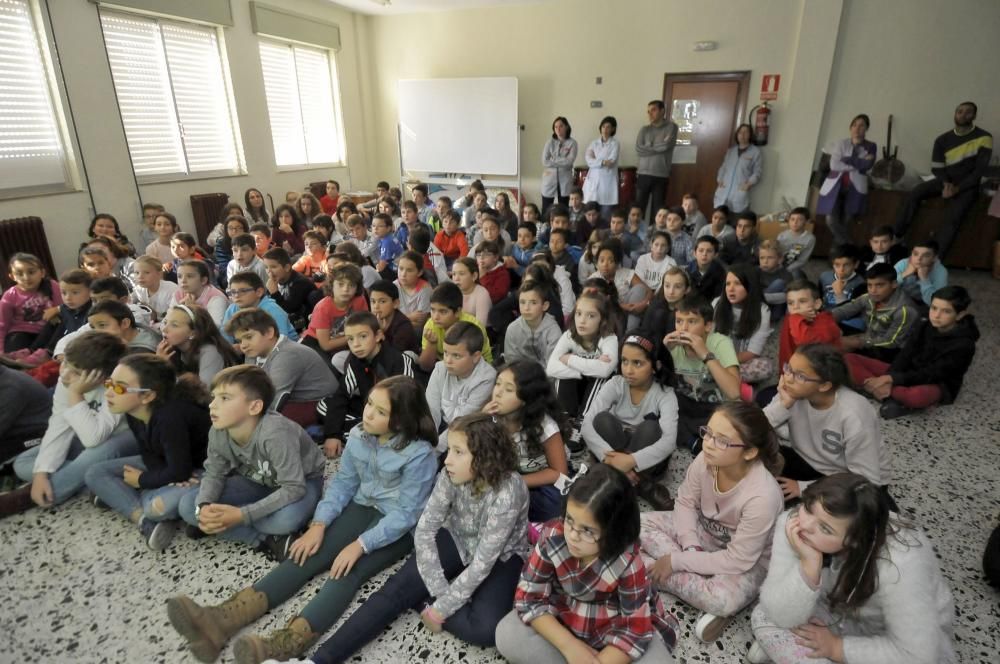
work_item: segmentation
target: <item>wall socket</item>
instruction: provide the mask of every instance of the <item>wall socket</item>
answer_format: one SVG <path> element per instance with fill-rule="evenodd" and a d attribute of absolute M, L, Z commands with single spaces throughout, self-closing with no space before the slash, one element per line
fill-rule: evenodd
<path fill-rule="evenodd" d="M 602 108 L 603 106 L 603 102 L 599 100 L 592 100 L 590 103 L 590 107 L 593 108 Z"/>
<path fill-rule="evenodd" d="M 599 76 L 597 78 L 596 76 L 595 82 L 597 85 L 601 85 L 603 81 L 603 77 Z"/>

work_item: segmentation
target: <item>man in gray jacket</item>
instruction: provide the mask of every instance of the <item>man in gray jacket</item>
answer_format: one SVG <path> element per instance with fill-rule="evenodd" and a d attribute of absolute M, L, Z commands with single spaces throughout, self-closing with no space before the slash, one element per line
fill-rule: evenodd
<path fill-rule="evenodd" d="M 642 208 L 644 216 L 651 196 L 652 207 L 645 219 L 649 220 L 664 203 L 672 161 L 672 157 L 677 138 L 678 126 L 665 117 L 665 106 L 661 100 L 652 100 L 647 106 L 647 113 L 651 123 L 640 129 L 635 146 L 638 157 L 636 196 L 636 204 Z"/>

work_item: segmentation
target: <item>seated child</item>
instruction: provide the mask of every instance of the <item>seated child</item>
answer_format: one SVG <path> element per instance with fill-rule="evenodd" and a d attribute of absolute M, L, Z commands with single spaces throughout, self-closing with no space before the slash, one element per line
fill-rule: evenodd
<path fill-rule="evenodd" d="M 597 260 L 598 274 L 607 281 L 614 284 L 618 293 L 618 300 L 621 308 L 629 317 L 630 325 L 637 325 L 641 317 L 652 298 L 653 292 L 635 271 L 623 266 L 624 255 L 622 243 L 615 239 L 606 239 L 601 244 L 597 254 Z"/>
<path fill-rule="evenodd" d="M 176 283 L 164 280 L 161 267 L 155 257 L 143 255 L 137 258 L 134 265 L 134 272 L 135 286 L 132 292 L 131 301 L 136 304 L 144 305 L 152 311 L 154 321 L 162 320 L 173 301 L 173 296 L 179 287 Z"/>
<path fill-rule="evenodd" d="M 729 337 L 733 343 L 740 366 L 741 381 L 752 384 L 762 382 L 774 374 L 774 362 L 772 358 L 764 356 L 764 348 L 771 331 L 769 309 L 763 302 L 755 267 L 747 262 L 730 266 L 727 273 L 724 294 L 714 301 L 714 331 Z"/>
<path fill-rule="evenodd" d="M 144 305 L 130 303 L 130 295 L 123 281 L 116 277 L 107 277 L 91 280 L 90 291 L 91 307 L 87 309 L 88 317 L 93 306 L 105 300 L 111 300 L 123 303 L 129 308 L 137 324 L 148 327 L 152 327 L 152 312 Z M 64 354 L 66 346 L 79 335 L 92 329 L 89 323 L 84 323 L 76 331 L 68 333 L 57 341 L 52 356 L 58 359 Z M 42 368 L 53 363 L 49 362 L 42 366 Z"/>
<path fill-rule="evenodd" d="M 86 246 L 80 250 L 80 267 L 89 273 L 93 279 L 105 278 L 111 276 L 118 276 L 114 274 L 114 260 L 106 247 L 95 245 L 91 246 Z M 153 257 L 157 264 L 159 269 L 163 274 L 163 264 Z M 127 284 L 127 280 L 122 281 Z"/>
<path fill-rule="evenodd" d="M 198 527 L 203 533 L 247 544 L 279 560 L 286 558 L 293 536 L 308 519 L 321 495 L 325 457 L 299 424 L 267 409 L 274 399 L 274 387 L 265 371 L 257 366 L 239 365 L 220 371 L 212 382 L 211 429 L 209 433 L 205 472 L 199 485 L 189 488 L 180 501 L 179 513 L 188 524 Z"/>
<path fill-rule="evenodd" d="M 708 221 L 700 210 L 697 195 L 689 192 L 684 194 L 682 198 L 682 208 L 685 212 L 684 231 L 694 238 L 704 226 L 708 224 Z"/>
<path fill-rule="evenodd" d="M 694 258 L 694 240 L 684 229 L 685 213 L 682 207 L 673 207 L 669 208 L 663 207 L 657 213 L 654 221 L 656 230 L 664 230 L 670 235 L 671 245 L 671 256 L 678 265 L 687 266 Z"/>
<path fill-rule="evenodd" d="M 303 233 L 304 253 L 293 265 L 293 269 L 314 282 L 321 281 L 325 277 L 326 249 L 325 237 L 319 231 L 311 230 Z M 322 277 L 317 280 L 317 276 Z"/>
<path fill-rule="evenodd" d="M 161 210 L 157 214 L 154 223 L 154 228 L 156 235 L 156 239 L 145 247 L 145 254 L 157 258 L 161 265 L 172 262 L 171 241 L 173 235 L 181 230 L 174 215 Z"/>
<path fill-rule="evenodd" d="M 578 283 L 582 284 L 597 273 L 597 260 L 598 252 L 603 241 L 604 234 L 600 231 L 593 231 L 584 246 L 583 251 L 577 265 L 577 275 Z"/>
<path fill-rule="evenodd" d="M 583 216 L 575 221 L 576 235 L 576 243 L 581 246 L 585 246 L 588 242 L 594 231 L 606 229 L 607 223 L 601 217 L 601 206 L 595 201 L 590 201 L 584 205 L 584 209 Z"/>
<path fill-rule="evenodd" d="M 3 494 L 0 500 L 0 514 L 7 515 L 23 512 L 33 506 L 52 507 L 60 504 L 72 497 L 85 486 L 85 472 L 95 463 L 137 453 L 139 448 L 134 436 L 121 416 L 110 411 L 105 400 L 104 383 L 126 351 L 126 346 L 120 338 L 104 332 L 89 331 L 78 335 L 67 346 L 53 398 L 51 415 L 41 443 L 21 453 L 14 461 L 15 475 L 31 485 Z"/>
<path fill-rule="evenodd" d="M 196 304 L 206 309 L 216 325 L 221 325 L 225 311 L 229 304 L 228 299 L 224 293 L 210 283 L 210 272 L 206 264 L 199 260 L 186 260 L 179 265 L 177 269 L 179 287 L 172 297 L 172 305 L 179 304 Z"/>
<path fill-rule="evenodd" d="M 759 263 L 759 246 L 760 242 L 757 236 L 757 215 L 749 209 L 736 215 L 736 222 L 734 235 L 723 243 L 721 261 L 727 265 L 732 265 L 744 263 L 755 266 Z"/>
<path fill-rule="evenodd" d="M 74 269 L 63 273 L 58 281 L 62 302 L 59 306 L 59 315 L 47 324 L 35 341 L 35 345 L 48 351 L 44 359 L 48 359 L 60 339 L 80 329 L 86 323 L 91 305 L 91 287 L 92 279 L 89 273 L 81 269 Z M 21 358 L 21 363 L 30 365 L 40 363 L 33 360 L 42 359 L 41 353 L 29 363 L 27 355 Z"/>
<path fill-rule="evenodd" d="M 128 305 L 116 300 L 105 300 L 95 304 L 90 308 L 87 319 L 90 329 L 110 333 L 122 339 L 128 347 L 128 353 L 142 352 L 147 353 L 155 353 L 162 340 L 161 335 L 154 329 L 136 322 L 134 315 Z"/>
<path fill-rule="evenodd" d="M 450 327 L 460 321 L 468 322 L 478 327 L 484 335 L 484 342 L 482 350 L 483 359 L 488 363 L 493 364 L 493 356 L 484 326 L 476 317 L 462 310 L 463 298 L 460 288 L 449 280 L 438 285 L 430 295 L 430 318 L 423 330 L 419 363 L 422 370 L 429 373 L 433 370 L 436 363 L 444 358 L 444 340 Z"/>
<path fill-rule="evenodd" d="M 716 410 L 706 426 L 701 429 L 702 451 L 691 463 L 679 488 L 673 511 L 647 512 L 641 515 L 641 547 L 650 577 L 658 590 L 672 594 L 691 606 L 704 612 L 695 624 L 694 635 L 702 642 L 712 642 L 719 638 L 733 617 L 755 599 L 767 573 L 775 522 L 783 509 L 783 498 L 775 478 L 782 466 L 777 436 L 758 406 L 740 402 L 725 402 Z"/>
<path fill-rule="evenodd" d="M 865 329 L 862 333 L 844 337 L 842 341 L 843 348 L 850 352 L 856 352 L 890 363 L 905 342 L 912 328 L 920 317 L 912 301 L 897 285 L 895 268 L 887 264 L 875 264 L 866 273 L 867 293 L 832 310 L 832 315 L 837 322 L 862 317 Z"/>
<path fill-rule="evenodd" d="M 197 242 L 195 238 L 192 234 L 184 232 L 176 232 L 171 239 L 170 248 L 173 259 L 162 266 L 164 278 L 170 281 L 176 281 L 176 269 L 179 264 L 185 260 L 192 259 L 206 261 L 205 256 L 197 249 Z M 211 264 L 207 263 L 211 268 Z"/>
<path fill-rule="evenodd" d="M 288 314 L 288 319 L 296 331 L 301 332 L 308 326 L 308 320 L 313 308 L 309 302 L 309 298 L 316 290 L 316 284 L 293 269 L 292 262 L 287 252 L 281 248 L 267 250 L 262 259 L 269 275 L 264 283 L 269 296 Z"/>
<path fill-rule="evenodd" d="M 575 187 L 570 191 L 567 211 L 567 215 L 571 225 L 571 229 L 577 229 L 579 220 L 583 218 L 585 214 L 585 207 L 583 201 L 583 194 L 582 189 Z M 583 242 L 578 243 L 583 245 Z"/>
<path fill-rule="evenodd" d="M 252 234 L 242 234 L 232 239 L 233 259 L 227 266 L 227 283 L 231 281 L 234 275 L 242 272 L 253 271 L 260 277 L 262 281 L 266 281 L 268 277 L 267 269 L 263 262 L 257 255 L 257 246 Z"/>
<path fill-rule="evenodd" d="M 456 259 L 452 265 L 452 281 L 461 289 L 463 296 L 463 311 L 472 315 L 484 326 L 488 324 L 492 301 L 488 291 L 478 283 L 479 273 L 479 268 L 476 260 L 466 256 Z"/>
<path fill-rule="evenodd" d="M 640 239 L 626 228 L 628 212 L 623 208 L 617 208 L 611 213 L 608 231 L 605 240 L 614 239 L 621 243 L 623 254 L 622 266 L 630 268 L 634 267 L 642 249 L 643 245 Z"/>
<path fill-rule="evenodd" d="M 496 241 L 484 241 L 478 245 L 475 259 L 479 267 L 479 282 L 489 293 L 492 303 L 496 304 L 507 296 L 510 290 L 511 279 L 509 272 L 500 261 L 501 251 Z"/>
<path fill-rule="evenodd" d="M 255 253 L 259 258 L 263 258 L 264 254 L 272 248 L 282 248 L 271 241 L 271 228 L 268 223 L 260 222 L 250 225 L 250 233 L 253 237 L 255 241 Z"/>
<path fill-rule="evenodd" d="M 447 428 L 450 422 L 459 417 L 479 411 L 489 399 L 495 381 L 496 370 L 481 356 L 486 339 L 480 327 L 470 322 L 460 321 L 453 324 L 445 335 L 443 359 L 436 364 L 430 377 L 426 392 L 427 402 L 439 435 L 436 442 L 438 451 L 443 452 L 447 447 Z"/>
<path fill-rule="evenodd" d="M 431 240 L 431 231 L 425 224 L 418 224 L 408 236 L 407 245 L 408 251 L 412 251 L 423 256 L 422 270 L 435 285 L 449 281 L 448 272 L 444 256 L 439 248 L 435 246 Z"/>
<path fill-rule="evenodd" d="M 384 280 L 378 280 L 370 288 L 371 311 L 377 318 L 386 343 L 393 346 L 401 352 L 409 352 L 416 358 L 420 347 L 420 339 L 409 320 L 399 309 L 399 294 L 398 289 L 394 283 Z"/>
<path fill-rule="evenodd" d="M 783 367 L 799 346 L 815 343 L 827 344 L 837 348 L 841 348 L 841 331 L 830 312 L 822 310 L 823 303 L 818 286 L 805 279 L 790 281 L 787 287 L 787 297 L 788 315 L 783 322 L 779 335 L 779 345 L 778 366 Z"/>
<path fill-rule="evenodd" d="M 647 577 L 638 542 L 640 534 L 639 507 L 634 490 L 623 474 L 606 465 L 600 464 L 575 478 L 569 488 L 562 519 L 554 519 L 546 524 L 523 570 L 514 599 L 514 610 L 501 620 L 496 631 L 497 649 L 510 664 L 595 660 L 649 664 L 672 661 L 670 652 L 676 643 L 677 620 L 664 609 L 663 602 Z"/>
<path fill-rule="evenodd" d="M 343 328 L 343 322 L 350 313 L 367 310 L 368 306 L 363 294 L 361 270 L 354 265 L 346 264 L 336 268 L 332 271 L 323 286 L 324 297 L 316 305 L 310 318 L 308 327 L 303 334 L 301 343 L 315 350 L 325 359 L 329 360 L 334 353 L 346 349 L 347 343 Z"/>
<path fill-rule="evenodd" d="M 639 239 L 641 246 L 645 246 L 646 242 L 646 223 L 644 218 L 645 210 L 641 205 L 634 203 L 628 209 L 627 227 L 628 232 Z"/>
<path fill-rule="evenodd" d="M 233 276 L 229 283 L 227 294 L 232 301 L 224 314 L 222 324 L 219 329 L 223 337 L 231 344 L 238 343 L 226 330 L 227 325 L 234 315 L 240 311 L 252 308 L 260 309 L 268 314 L 277 324 L 279 333 L 294 342 L 298 341 L 298 334 L 290 322 L 289 317 L 285 310 L 268 295 L 263 282 L 255 272 L 242 272 Z"/>
<path fill-rule="evenodd" d="M 415 330 L 421 331 L 430 314 L 430 299 L 433 288 L 422 276 L 423 270 L 423 256 L 413 251 L 407 251 L 399 257 L 396 284 L 399 291 L 400 311 L 409 319 Z"/>
<path fill-rule="evenodd" d="M 532 258 L 532 263 L 526 270 L 525 277 L 522 282 L 534 280 L 549 284 L 547 301 L 550 305 L 550 311 L 561 331 L 565 329 L 567 318 L 574 308 L 576 299 L 570 275 L 562 265 L 556 265 L 549 250 L 540 250 Z M 543 268 L 546 274 L 551 276 L 547 279 L 536 279 L 533 275 L 540 275 L 539 268 Z M 560 306 L 557 311 L 553 305 L 557 300 Z"/>
<path fill-rule="evenodd" d="M 703 235 L 697 239 L 694 252 L 694 259 L 687 264 L 687 270 L 691 278 L 692 291 L 710 301 L 722 294 L 725 284 L 726 270 L 717 259 L 720 243 L 713 235 Z"/>
<path fill-rule="evenodd" d="M 781 263 L 781 255 L 779 245 L 773 240 L 764 240 L 758 247 L 759 276 L 764 298 L 771 311 L 771 323 L 775 323 L 784 316 L 786 309 L 786 285 L 794 279 L 791 274 Z"/>
<path fill-rule="evenodd" d="M 777 235 L 777 240 L 782 252 L 782 262 L 785 268 L 795 276 L 800 276 L 803 269 L 808 262 L 815 247 L 816 237 L 805 227 L 809 217 L 809 209 L 802 207 L 797 207 L 790 212 L 787 220 L 788 228 Z"/>
<path fill-rule="evenodd" d="M 97 463 L 88 469 L 84 477 L 88 487 L 98 500 L 136 525 L 146 545 L 155 552 L 168 548 L 176 531 L 179 501 L 186 492 L 189 481 L 198 481 L 205 458 L 209 430 L 211 423 L 207 407 L 208 394 L 200 384 L 177 379 L 177 374 L 166 359 L 151 354 L 140 354 L 123 357 L 105 384 L 107 405 L 110 412 L 123 416 L 139 445 L 138 454 Z"/>
<path fill-rule="evenodd" d="M 848 244 L 832 247 L 829 257 L 833 269 L 820 274 L 819 284 L 822 294 L 824 309 L 831 310 L 842 304 L 853 300 L 865 294 L 866 290 L 866 284 L 865 277 L 857 271 L 859 263 L 859 251 L 855 246 Z M 855 319 L 841 321 L 841 328 L 852 332 L 856 332 L 864 329 L 864 319 L 859 317 Z"/>
<path fill-rule="evenodd" d="M 671 243 L 670 234 L 665 231 L 656 230 L 651 232 L 650 252 L 640 255 L 636 263 L 635 272 L 643 281 L 650 290 L 654 291 L 660 287 L 664 273 L 668 268 L 678 265 L 671 255 Z"/>
<path fill-rule="evenodd" d="M 626 334 L 622 343 L 620 374 L 612 377 L 603 385 L 587 409 L 582 426 L 582 437 L 592 454 L 599 460 L 625 474 L 637 489 L 639 495 L 660 511 L 674 508 L 668 488 L 661 483 L 670 456 L 676 448 L 678 404 L 670 383 L 673 372 L 669 360 L 662 364 L 657 361 L 657 344 L 644 330 L 633 330 Z"/>
<path fill-rule="evenodd" d="M 258 431 L 265 429 L 269 417 L 298 429 L 301 452 L 308 453 L 309 464 L 306 497 L 278 511 L 295 510 L 295 518 L 286 518 L 282 532 L 298 532 L 299 523 L 312 515 L 307 530 L 288 548 L 288 557 L 253 585 L 242 589 L 219 607 L 202 607 L 184 595 L 167 600 L 168 618 L 200 661 L 214 661 L 225 643 L 242 628 L 292 597 L 317 575 L 326 577 L 318 594 L 310 591 L 311 600 L 282 628 L 265 637 L 245 633 L 233 645 L 237 661 L 258 662 L 277 657 L 288 658 L 301 655 L 342 616 L 363 584 L 413 551 L 412 531 L 434 486 L 438 465 L 430 442 L 436 432 L 417 384 L 412 378 L 396 376 L 381 383 L 371 391 L 362 424 L 352 429 L 337 473 L 322 487 L 323 455 L 298 426 L 276 414 L 267 414 Z M 228 508 L 208 505 L 201 508 L 201 526 L 212 532 L 226 526 Z M 217 428 L 212 429 L 202 497 L 209 499 L 222 488 L 215 484 L 213 470 Z M 256 504 L 277 502 L 274 497 L 288 490 L 279 489 L 261 501 L 243 508 L 253 514 Z M 302 470 L 291 473 L 297 476 L 300 496 Z M 264 408 L 259 400 L 252 401 L 258 413 Z M 299 463 L 299 456 L 293 453 L 290 460 Z M 322 488 L 322 500 L 315 504 Z M 234 530 L 251 528 L 238 525 Z"/>
<path fill-rule="evenodd" d="M 710 223 L 702 228 L 694 238 L 695 242 L 703 237 L 713 237 L 718 241 L 720 254 L 723 250 L 728 250 L 729 244 L 735 241 L 735 232 L 732 225 L 729 224 L 731 213 L 730 209 L 725 205 L 720 205 L 714 209 L 711 218 Z"/>
<path fill-rule="evenodd" d="M 240 363 L 237 353 L 215 325 L 205 309 L 196 305 L 176 305 L 169 310 L 162 324 L 163 339 L 156 349 L 156 353 L 170 360 L 178 374 L 191 374 L 199 380 L 206 389 L 212 382 L 216 374 L 226 368 Z"/>
<path fill-rule="evenodd" d="M 750 621 L 755 639 L 747 659 L 752 662 L 783 662 L 803 664 L 823 659 L 846 662 L 958 662 L 952 639 L 955 605 L 931 543 L 919 528 L 897 519 L 891 504 L 875 485 L 854 473 L 841 473 L 818 480 L 804 492 L 802 505 L 777 518 L 770 566 Z M 837 560 L 839 565 L 824 565 L 827 559 Z"/>
<path fill-rule="evenodd" d="M 666 270 L 649 306 L 644 314 L 641 327 L 650 333 L 659 344 L 665 336 L 675 330 L 675 307 L 690 291 L 690 277 L 685 268 L 674 266 Z"/>
<path fill-rule="evenodd" d="M 52 410 L 52 395 L 41 383 L 24 372 L 0 365 L 0 403 L 5 404 L 0 412 L 0 464 L 4 465 L 25 450 L 29 441 L 33 443 L 44 436 Z M 0 494 L 0 505 L 3 505 L 5 494 Z"/>
<path fill-rule="evenodd" d="M 442 229 L 434 236 L 434 243 L 440 250 L 444 256 L 447 266 L 450 268 L 456 260 L 468 254 L 469 247 L 465 232 L 461 227 L 461 213 L 455 210 L 450 210 L 443 215 Z"/>
<path fill-rule="evenodd" d="M 786 501 L 798 498 L 810 483 L 824 476 L 847 471 L 860 474 L 878 486 L 888 496 L 889 470 L 889 451 L 884 443 L 877 415 L 865 398 L 850 388 L 851 377 L 843 355 L 838 349 L 823 344 L 807 344 L 798 348 L 783 369 L 776 396 L 764 411 L 772 425 L 777 428 L 787 422 L 790 435 L 790 446 L 781 446 L 781 453 L 786 463 L 778 480 Z"/>
<path fill-rule="evenodd" d="M 362 285 L 367 290 L 373 283 L 381 278 L 379 274 L 363 256 L 357 246 L 349 242 L 345 241 L 335 246 L 327 259 L 327 267 L 337 267 L 342 264 L 354 264 L 362 271 Z"/>
<path fill-rule="evenodd" d="M 529 490 L 528 520 L 532 522 L 546 521 L 558 517 L 561 507 L 562 497 L 555 485 L 569 473 L 568 454 L 564 442 L 561 423 L 562 415 L 550 384 L 540 364 L 521 360 L 507 364 L 497 373 L 491 400 L 483 406 L 483 412 L 495 417 L 512 438 L 517 458 L 517 468 Z"/>
<path fill-rule="evenodd" d="M 900 261 L 907 257 L 906 247 L 895 243 L 894 228 L 890 225 L 883 225 L 873 229 L 869 237 L 869 244 L 861 250 L 860 262 L 862 272 L 866 272 L 873 264 L 886 263 L 893 267 Z"/>
<path fill-rule="evenodd" d="M 31 356 L 35 365 L 48 360 L 48 351 L 36 341 L 48 322 L 58 318 L 62 301 L 58 282 L 47 277 L 45 269 L 40 259 L 31 254 L 19 252 L 9 258 L 10 278 L 16 283 L 5 291 L 0 299 L 0 354 L 5 354 L 11 359 L 19 360 Z"/>
<path fill-rule="evenodd" d="M 139 246 L 140 250 L 158 239 L 154 226 L 156 217 L 166 209 L 161 205 L 156 203 L 145 203 L 142 208 L 143 216 L 143 222 L 140 227 Z"/>
<path fill-rule="evenodd" d="M 700 447 L 699 429 L 706 424 L 717 406 L 723 402 L 740 398 L 740 383 L 739 362 L 733 343 L 729 337 L 714 331 L 714 310 L 710 303 L 698 294 L 693 293 L 684 297 L 675 307 L 675 330 L 664 337 L 663 342 L 670 352 L 677 381 L 675 389 L 679 407 L 677 433 L 677 444 L 692 450 L 696 455 Z"/>
<path fill-rule="evenodd" d="M 274 399 L 269 405 L 269 409 L 278 411 L 304 428 L 317 423 L 317 406 L 322 399 L 336 390 L 338 383 L 328 365 L 316 362 L 315 352 L 282 334 L 277 323 L 268 312 L 257 308 L 240 310 L 228 322 L 226 332 L 235 339 L 245 357 L 245 363 L 260 367 L 266 372 L 274 387 Z"/>
<path fill-rule="evenodd" d="M 403 252 L 403 246 L 396 239 L 393 233 L 393 220 L 391 215 L 381 212 L 374 215 L 372 222 L 372 232 L 375 237 L 378 248 L 377 259 L 375 263 L 376 270 L 386 279 L 395 278 L 395 262 Z"/>
<path fill-rule="evenodd" d="M 512 606 L 514 593 L 529 547 L 526 539 L 528 494 L 517 470 L 516 456 L 504 431 L 487 415 L 469 415 L 454 421 L 450 430 L 448 452 L 444 462 L 446 473 L 438 473 L 432 492 L 413 534 L 415 553 L 328 638 L 310 658 L 315 663 L 346 660 L 377 636 L 408 608 L 419 612 L 426 631 L 437 633 L 446 630 L 466 642 L 489 649 L 495 645 L 495 627 Z"/>
<path fill-rule="evenodd" d="M 932 297 L 928 319 L 920 320 L 904 345 L 891 364 L 853 353 L 846 356 L 854 383 L 881 402 L 880 413 L 884 419 L 892 419 L 926 408 L 936 403 L 949 404 L 954 402 L 961 388 L 964 377 L 972 362 L 980 334 L 974 318 L 968 311 L 971 299 L 966 289 L 959 286 L 950 286 L 937 290 Z"/>
<path fill-rule="evenodd" d="M 361 215 L 353 214 L 347 218 L 347 224 L 349 232 L 349 236 L 346 241 L 356 246 L 362 255 L 366 263 L 372 263 L 378 260 L 379 246 L 374 235 L 369 233 L 365 220 Z"/>
<path fill-rule="evenodd" d="M 248 220 L 242 216 L 241 211 L 233 210 L 233 213 L 226 217 L 224 223 L 224 233 L 220 233 L 214 244 L 213 259 L 216 267 L 215 271 L 220 277 L 221 286 L 226 286 L 222 282 L 225 278 L 229 262 L 233 259 L 233 251 L 232 242 L 234 238 L 242 234 L 250 233 L 250 225 Z M 211 233 L 207 242 L 212 243 Z"/>
<path fill-rule="evenodd" d="M 548 245 L 552 258 L 554 268 L 561 267 L 565 270 L 570 280 L 573 294 L 578 294 L 580 290 L 578 263 L 574 251 L 580 251 L 578 247 L 570 247 L 571 233 L 563 224 L 568 224 L 568 217 L 562 216 L 553 216 L 553 226 L 551 230 Z"/>
<path fill-rule="evenodd" d="M 347 432 L 360 422 L 371 389 L 385 379 L 398 375 L 414 378 L 413 359 L 386 342 L 377 317 L 370 312 L 354 312 L 345 320 L 345 328 L 349 352 L 342 378 L 335 387 L 327 391 L 315 410 L 322 420 L 324 432 L 324 452 L 329 459 L 340 455 Z"/>
<path fill-rule="evenodd" d="M 562 333 L 558 324 L 553 316 L 547 313 L 549 305 L 545 286 L 539 281 L 529 280 L 518 290 L 518 306 L 520 314 L 504 331 L 504 362 L 508 364 L 520 360 L 534 361 L 541 366 L 545 365 Z"/>
<path fill-rule="evenodd" d="M 511 255 L 506 257 L 504 261 L 506 267 L 513 270 L 519 275 L 523 275 L 525 267 L 529 264 L 537 248 L 537 226 L 531 222 L 523 222 L 517 226 L 516 240 L 511 248 Z"/>
<path fill-rule="evenodd" d="M 939 258 L 939 245 L 934 239 L 914 243 L 910 257 L 899 261 L 894 265 L 897 275 L 897 280 L 902 291 L 924 311 L 930 306 L 932 294 L 948 285 L 948 272 Z"/>

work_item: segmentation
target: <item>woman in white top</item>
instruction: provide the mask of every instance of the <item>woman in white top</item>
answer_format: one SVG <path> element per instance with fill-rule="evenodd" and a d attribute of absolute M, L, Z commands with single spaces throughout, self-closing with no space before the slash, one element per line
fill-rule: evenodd
<path fill-rule="evenodd" d="M 573 167 L 579 149 L 576 140 L 571 138 L 571 128 L 566 117 L 559 116 L 553 121 L 551 138 L 547 141 L 543 150 L 542 161 L 544 167 L 541 187 L 543 212 L 547 210 L 556 198 L 561 205 L 568 205 L 569 193 L 573 185 Z"/>
<path fill-rule="evenodd" d="M 751 143 L 752 127 L 745 123 L 738 127 L 735 136 L 736 144 L 729 148 L 717 174 L 717 189 L 714 196 L 714 207 L 725 205 L 735 214 L 750 208 L 750 190 L 760 181 L 762 174 L 762 154 L 759 148 Z"/>
<path fill-rule="evenodd" d="M 594 140 L 587 149 L 585 157 L 589 170 L 583 186 L 584 202 L 594 201 L 602 206 L 602 218 L 609 219 L 612 210 L 618 203 L 618 166 L 620 147 L 615 135 L 617 130 L 617 122 L 614 116 L 606 116 L 600 123 L 600 138 Z"/>

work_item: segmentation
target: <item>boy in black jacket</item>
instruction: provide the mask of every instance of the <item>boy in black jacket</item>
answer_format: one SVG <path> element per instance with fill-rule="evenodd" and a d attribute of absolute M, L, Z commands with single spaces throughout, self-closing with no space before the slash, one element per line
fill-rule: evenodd
<path fill-rule="evenodd" d="M 904 345 L 891 364 L 854 354 L 846 356 L 854 382 L 881 402 L 880 414 L 886 419 L 893 419 L 938 403 L 947 404 L 953 403 L 961 388 L 964 377 L 973 360 L 976 343 L 980 334 L 974 318 L 967 310 L 972 300 L 965 288 L 958 286 L 946 286 L 933 294 L 928 318 L 918 322 Z"/>
<path fill-rule="evenodd" d="M 313 281 L 292 269 L 292 261 L 287 251 L 281 247 L 268 250 L 262 257 L 268 274 L 268 278 L 265 285 L 268 294 L 288 314 L 290 322 L 296 331 L 301 333 L 308 325 L 308 320 L 316 299 L 310 303 L 310 296 L 319 292 Z"/>
<path fill-rule="evenodd" d="M 878 263 L 886 263 L 893 266 L 900 260 L 908 258 L 909 253 L 903 245 L 895 243 L 893 226 L 883 225 L 875 228 L 870 234 L 868 246 L 861 249 L 859 271 L 863 276 L 871 266 Z"/>
<path fill-rule="evenodd" d="M 726 270 L 717 259 L 720 246 L 718 239 L 713 236 L 702 236 L 697 239 L 694 250 L 694 259 L 687 265 L 687 270 L 691 278 L 691 290 L 701 295 L 710 302 L 721 295 L 724 288 L 726 276 Z"/>
<path fill-rule="evenodd" d="M 393 346 L 384 342 L 384 336 L 377 317 L 370 312 L 355 312 L 348 316 L 344 325 L 348 346 L 350 352 L 343 377 L 336 392 L 322 400 L 316 408 L 324 426 L 324 452 L 329 459 L 340 455 L 347 433 L 360 421 L 368 394 L 375 384 L 389 377 L 399 375 L 414 376 L 412 359 Z"/>

